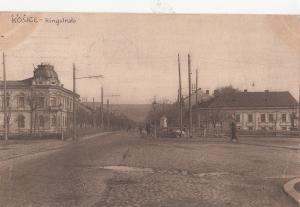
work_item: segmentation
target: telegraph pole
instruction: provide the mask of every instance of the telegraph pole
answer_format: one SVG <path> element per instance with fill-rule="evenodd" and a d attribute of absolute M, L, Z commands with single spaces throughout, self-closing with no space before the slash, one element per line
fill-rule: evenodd
<path fill-rule="evenodd" d="M 109 103 L 109 99 L 107 99 L 107 126 L 108 132 L 110 129 L 110 114 Z"/>
<path fill-rule="evenodd" d="M 198 103 L 198 69 L 196 69 L 196 91 L 195 89 L 196 93 L 196 106 Z"/>
<path fill-rule="evenodd" d="M 73 62 L 73 140 L 76 140 L 77 136 L 77 130 L 76 132 L 77 128 L 76 130 L 77 126 L 75 125 L 77 125 L 76 120 L 76 99 L 75 101 L 76 97 L 76 76 L 75 69 L 76 71 L 75 65 Z"/>
<path fill-rule="evenodd" d="M 300 84 L 299 86 L 299 95 L 298 108 L 298 131 L 300 128 Z"/>
<path fill-rule="evenodd" d="M 183 131 L 182 126 L 183 113 L 182 106 L 182 94 L 181 79 L 181 74 L 180 61 L 180 57 L 178 53 L 178 64 L 179 80 L 179 111 L 180 109 L 179 113 L 179 117 L 180 131 L 180 137 L 182 137 L 182 129 Z"/>
<path fill-rule="evenodd" d="M 5 59 L 5 55 L 3 51 L 3 72 L 4 88 L 4 140 L 8 141 L 8 130 L 7 113 L 7 89 L 6 76 Z"/>
<path fill-rule="evenodd" d="M 104 96 L 103 87 L 101 87 L 101 128 L 104 129 L 104 99 L 103 101 Z"/>
<path fill-rule="evenodd" d="M 188 76 L 189 92 L 189 136 L 192 137 L 192 110 L 191 95 L 192 95 L 191 92 L 191 65 L 190 54 L 188 54 Z"/>
<path fill-rule="evenodd" d="M 93 126 L 93 128 L 96 128 L 96 122 L 95 109 L 95 99 L 93 96 L 93 110 L 94 114 L 92 114 Z"/>

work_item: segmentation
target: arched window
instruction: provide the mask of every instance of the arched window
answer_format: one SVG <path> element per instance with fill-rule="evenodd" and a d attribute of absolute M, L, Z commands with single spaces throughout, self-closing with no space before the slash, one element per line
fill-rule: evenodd
<path fill-rule="evenodd" d="M 20 116 L 19 114 L 17 120 L 18 124 L 18 128 L 24 128 L 25 126 L 25 119 L 24 115 L 20 114 Z"/>
<path fill-rule="evenodd" d="M 40 115 L 39 118 L 39 125 L 40 127 L 44 127 L 45 124 L 45 120 L 43 115 Z"/>

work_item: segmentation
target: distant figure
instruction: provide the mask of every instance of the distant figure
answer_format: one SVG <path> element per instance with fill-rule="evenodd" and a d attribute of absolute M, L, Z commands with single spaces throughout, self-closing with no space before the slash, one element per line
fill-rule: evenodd
<path fill-rule="evenodd" d="M 143 126 L 141 125 L 139 125 L 139 132 L 141 136 L 143 132 Z"/>
<path fill-rule="evenodd" d="M 127 128 L 127 132 L 130 132 L 131 130 L 131 125 L 129 124 Z"/>
<path fill-rule="evenodd" d="M 231 124 L 231 141 L 234 141 L 232 142 L 237 141 L 236 128 L 236 123 L 233 121 Z"/>
<path fill-rule="evenodd" d="M 150 127 L 151 127 L 149 123 L 146 123 L 146 130 L 148 137 L 150 135 L 151 131 Z"/>

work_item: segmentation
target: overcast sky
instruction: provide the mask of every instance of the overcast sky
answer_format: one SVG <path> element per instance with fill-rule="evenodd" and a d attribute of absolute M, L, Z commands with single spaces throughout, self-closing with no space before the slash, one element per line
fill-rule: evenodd
<path fill-rule="evenodd" d="M 66 88 L 72 89 L 72 64 L 75 63 L 78 77 L 90 75 L 104 75 L 104 79 L 77 80 L 77 90 L 81 97 L 87 97 L 90 101 L 94 96 L 96 101 L 100 100 L 100 87 L 103 86 L 107 95 L 121 95 L 110 99 L 114 103 L 149 103 L 154 97 L 175 100 L 177 96 L 178 80 L 177 54 L 180 53 L 183 85 L 183 92 L 187 94 L 187 54 L 190 53 L 193 79 L 195 83 L 195 69 L 199 69 L 199 88 L 212 91 L 217 87 L 229 85 L 250 91 L 275 90 L 289 90 L 298 100 L 300 60 L 300 19 L 296 16 L 246 15 L 219 15 L 131 14 L 85 14 L 79 15 L 74 13 L 56 14 L 28 14 L 42 19 L 49 18 L 55 19 L 59 17 L 74 18 L 76 23 L 58 25 L 50 23 L 13 24 L 9 13 L 1 13 L 0 18 L 0 46 L 6 55 L 7 79 L 13 80 L 31 77 L 33 73 L 33 66 L 45 61 L 54 65 L 60 80 Z"/>

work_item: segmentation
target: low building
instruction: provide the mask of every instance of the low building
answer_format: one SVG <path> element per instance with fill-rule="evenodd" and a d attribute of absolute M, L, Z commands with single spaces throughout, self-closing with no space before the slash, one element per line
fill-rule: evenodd
<path fill-rule="evenodd" d="M 288 91 L 278 92 L 271 92 L 267 90 L 263 92 L 246 92 L 248 91 L 221 94 L 205 102 L 201 103 L 194 107 L 195 117 L 197 121 L 197 126 L 208 128 L 226 128 L 229 126 L 229 122 L 235 121 L 238 129 L 245 130 L 281 130 L 286 131 L 297 127 L 298 102 L 296 100 Z"/>
<path fill-rule="evenodd" d="M 35 68 L 33 72 L 33 77 L 24 80 L 14 81 L 7 81 L 7 105 L 8 129 L 10 134 L 33 133 L 43 133 L 41 132 L 55 133 L 72 127 L 73 96 L 73 92 L 63 87 L 59 80 L 58 76 L 52 65 L 42 63 Z M 4 110 L 3 105 L 4 101 L 4 82 L 0 81 L 0 110 L 0 131 L 4 132 Z M 79 95 L 75 94 L 77 101 L 79 101 Z"/>

